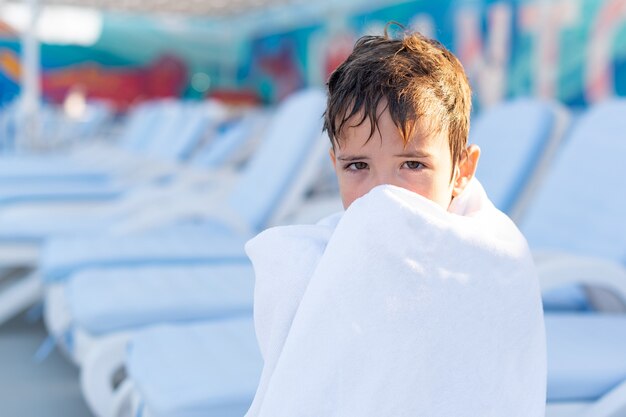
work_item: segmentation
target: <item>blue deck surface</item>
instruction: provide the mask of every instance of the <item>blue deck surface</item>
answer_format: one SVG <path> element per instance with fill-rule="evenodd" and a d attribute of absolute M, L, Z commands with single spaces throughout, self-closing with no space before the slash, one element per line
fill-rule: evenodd
<path fill-rule="evenodd" d="M 24 316 L 19 316 L 0 327 L 0 392 L 1 416 L 10 417 L 92 417 L 81 395 L 79 383 L 79 370 L 56 350 L 42 362 L 34 360 L 34 354 L 47 336 L 44 326 L 41 322 L 29 323 Z"/>

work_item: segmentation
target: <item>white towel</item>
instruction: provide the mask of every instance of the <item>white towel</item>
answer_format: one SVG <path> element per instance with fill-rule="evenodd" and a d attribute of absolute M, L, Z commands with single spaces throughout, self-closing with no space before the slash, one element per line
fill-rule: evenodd
<path fill-rule="evenodd" d="M 478 181 L 472 180 L 463 194 L 454 200 L 448 212 L 418 194 L 393 186 L 378 186 L 352 204 L 344 214 L 334 216 L 316 225 L 279 227 L 265 230 L 245 246 L 256 271 L 255 326 L 265 365 L 258 390 L 247 417 L 380 417 L 384 416 L 439 417 L 539 417 L 544 415 L 546 383 L 545 339 L 539 285 L 526 241 L 512 222 L 490 203 Z"/>

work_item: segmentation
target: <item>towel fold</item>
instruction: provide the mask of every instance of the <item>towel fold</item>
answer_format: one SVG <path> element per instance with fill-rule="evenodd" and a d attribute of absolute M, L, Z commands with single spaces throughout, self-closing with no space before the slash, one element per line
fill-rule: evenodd
<path fill-rule="evenodd" d="M 266 230 L 245 245 L 256 272 L 255 321 L 257 337 L 265 363 L 257 393 L 247 416 L 274 417 L 379 417 L 383 416 L 472 417 L 539 417 L 544 415 L 546 383 L 545 337 L 538 281 L 526 242 L 513 223 L 490 203 L 478 181 L 472 180 L 462 195 L 454 200 L 448 212 L 415 193 L 391 185 L 379 186 L 353 203 L 347 210 L 312 226 L 286 226 Z"/>

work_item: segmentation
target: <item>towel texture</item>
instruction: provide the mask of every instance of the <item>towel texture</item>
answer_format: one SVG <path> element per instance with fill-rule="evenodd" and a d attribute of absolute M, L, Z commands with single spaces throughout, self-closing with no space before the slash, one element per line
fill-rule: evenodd
<path fill-rule="evenodd" d="M 544 415 L 546 380 L 545 337 L 539 287 L 526 241 L 511 221 L 491 204 L 478 181 L 473 180 L 447 211 L 419 195 L 397 187 L 380 185 L 353 203 L 345 213 L 334 215 L 316 225 L 276 227 L 265 231 L 247 243 L 246 249 L 256 271 L 255 322 L 257 337 L 265 363 L 258 390 L 247 417 L 318 417 L 322 416 L 361 417 L 401 416 L 456 417 L 539 417 Z"/>

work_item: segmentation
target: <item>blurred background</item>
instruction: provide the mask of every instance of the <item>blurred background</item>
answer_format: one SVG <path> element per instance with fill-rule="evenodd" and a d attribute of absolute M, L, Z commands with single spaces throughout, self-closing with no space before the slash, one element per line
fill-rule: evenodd
<path fill-rule="evenodd" d="M 548 332 L 548 416 L 626 417 L 626 221 L 626 191 L 620 176 L 626 144 L 626 0 L 22 0 L 0 0 L 0 410 L 1 416 L 64 416 L 242 416 L 253 397 L 261 367 L 252 325 L 253 276 L 242 248 L 245 241 L 268 226 L 313 222 L 341 208 L 320 117 L 325 107 L 323 88 L 330 73 L 348 56 L 360 35 L 381 34 L 390 20 L 439 40 L 460 58 L 474 88 L 471 140 L 483 148 L 478 176 L 496 206 L 513 218 L 527 238 L 538 265 Z M 212 279 L 228 277 L 226 287 Z"/>
<path fill-rule="evenodd" d="M 583 106 L 608 96 L 626 94 L 626 34 L 623 2 L 618 0 L 504 1 L 474 0 L 409 1 L 320 0 L 316 2 L 273 0 L 147 2 L 115 0 L 106 1 L 46 0 L 17 2 L 4 0 L 0 5 L 0 105 L 6 106 L 18 97 L 28 61 L 24 55 L 26 31 L 30 29 L 38 44 L 42 102 L 60 104 L 76 96 L 107 101 L 120 111 L 139 101 L 167 96 L 195 99 L 218 96 L 233 101 L 272 103 L 305 86 L 323 85 L 328 75 L 348 54 L 355 39 L 365 34 L 381 33 L 385 24 L 392 20 L 438 39 L 459 56 L 471 77 L 478 109 L 514 96 L 531 95 L 557 99 L 570 106 Z"/>

